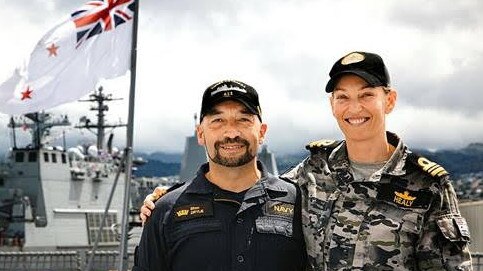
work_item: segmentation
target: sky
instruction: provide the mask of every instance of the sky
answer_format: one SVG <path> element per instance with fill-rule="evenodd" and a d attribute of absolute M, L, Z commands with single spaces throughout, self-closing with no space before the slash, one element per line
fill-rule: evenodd
<path fill-rule="evenodd" d="M 259 93 L 264 120 L 269 126 L 266 142 L 271 150 L 278 154 L 287 154 L 301 151 L 306 143 L 318 139 L 341 139 L 342 135 L 331 113 L 328 97 L 324 90 L 330 68 L 337 59 L 352 51 L 368 51 L 380 54 L 388 67 L 393 87 L 398 91 L 398 101 L 395 109 L 387 118 L 387 129 L 397 133 L 409 147 L 432 149 L 452 149 L 464 147 L 470 143 L 483 141 L 483 1 L 475 0 L 383 0 L 378 1 L 336 0 L 246 0 L 242 1 L 226 0 L 141 0 L 139 23 L 134 131 L 134 151 L 183 152 L 186 137 L 193 134 L 195 122 L 193 116 L 199 111 L 203 90 L 214 82 L 225 79 L 238 79 L 255 87 Z M 0 47 L 0 81 L 4 81 L 31 51 L 39 39 L 58 21 L 83 4 L 83 0 L 2 0 L 0 15 L 1 42 Z M 100 83 L 106 91 L 124 100 L 111 103 L 108 121 L 115 123 L 127 120 L 129 75 Z M 80 117 L 86 115 L 95 121 L 95 112 L 90 112 L 88 103 L 73 102 L 50 109 L 53 114 L 68 114 L 71 122 L 76 125 Z M 60 142 L 62 131 L 66 132 L 67 142 L 71 145 L 96 142 L 91 133 L 71 128 L 53 130 L 54 145 Z M 11 131 L 5 128 L 10 116 L 0 113 L 0 147 L 12 146 Z M 116 129 L 114 143 L 122 148 L 127 134 L 125 129 Z M 19 141 L 27 143 L 27 131 L 18 130 Z"/>

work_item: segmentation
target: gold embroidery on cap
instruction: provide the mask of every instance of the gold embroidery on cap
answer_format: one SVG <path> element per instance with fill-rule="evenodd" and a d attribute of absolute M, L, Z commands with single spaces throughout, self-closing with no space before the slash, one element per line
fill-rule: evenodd
<path fill-rule="evenodd" d="M 364 55 L 363 55 L 359 53 L 350 53 L 350 54 L 346 56 L 341 60 L 341 64 L 344 65 L 348 65 L 354 63 L 360 62 L 364 60 L 365 59 Z"/>

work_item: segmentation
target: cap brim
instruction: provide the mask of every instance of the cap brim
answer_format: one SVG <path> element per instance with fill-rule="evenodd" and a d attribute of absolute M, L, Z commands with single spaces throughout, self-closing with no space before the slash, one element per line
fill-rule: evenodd
<path fill-rule="evenodd" d="M 338 73 L 332 76 L 332 77 L 327 83 L 325 91 L 329 93 L 333 92 L 334 89 L 339 80 L 343 75 L 352 74 L 356 75 L 360 77 L 366 81 L 370 86 L 374 87 L 383 85 L 383 83 L 375 76 L 364 71 L 360 70 L 347 70 Z"/>
<path fill-rule="evenodd" d="M 207 110 L 212 108 L 218 104 L 225 101 L 230 100 L 236 101 L 242 103 L 249 111 L 251 113 L 258 116 L 261 122 L 261 117 L 260 113 L 257 108 L 253 107 L 250 103 L 241 97 L 233 96 L 230 97 L 219 97 L 219 98 L 212 101 L 206 109 L 208 109 Z"/>

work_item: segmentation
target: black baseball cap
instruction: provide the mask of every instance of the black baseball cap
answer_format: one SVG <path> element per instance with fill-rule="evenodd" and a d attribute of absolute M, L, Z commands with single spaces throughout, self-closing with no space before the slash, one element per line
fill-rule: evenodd
<path fill-rule="evenodd" d="M 261 116 L 261 110 L 258 95 L 255 89 L 251 86 L 242 82 L 234 80 L 222 80 L 224 81 L 217 82 L 211 85 L 205 90 L 203 95 L 200 116 L 200 123 L 204 116 L 216 105 L 224 101 L 229 100 L 234 100 L 239 102 L 243 104 L 249 111 L 255 115 L 262 121 Z"/>
<path fill-rule="evenodd" d="M 362 78 L 373 87 L 382 86 L 388 87 L 390 84 L 390 76 L 382 58 L 378 55 L 373 53 L 363 52 L 357 51 L 359 52 L 352 52 L 339 59 L 333 66 L 329 74 L 330 78 L 326 86 L 326 92 L 328 93 L 332 92 L 341 76 L 347 74 L 354 74 Z"/>

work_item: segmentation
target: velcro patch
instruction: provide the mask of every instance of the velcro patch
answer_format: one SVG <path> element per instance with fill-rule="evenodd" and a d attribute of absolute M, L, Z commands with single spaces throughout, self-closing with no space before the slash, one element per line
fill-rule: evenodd
<path fill-rule="evenodd" d="M 273 215 L 292 218 L 294 213 L 294 204 L 279 202 L 267 202 L 266 208 L 267 212 L 267 214 L 272 215 Z"/>
<path fill-rule="evenodd" d="M 421 208 L 426 209 L 430 206 L 432 196 L 431 192 L 427 191 L 414 191 L 401 187 L 391 184 L 381 184 L 378 191 L 377 199 L 383 201 L 390 202 L 404 208 Z"/>
<path fill-rule="evenodd" d="M 470 239 L 470 232 L 465 218 L 460 216 L 457 216 L 453 218 L 456 224 L 461 235 L 469 239 Z"/>
<path fill-rule="evenodd" d="M 213 216 L 213 206 L 211 202 L 204 202 L 200 203 L 195 203 L 187 205 L 180 206 L 175 208 L 173 213 L 174 215 L 174 221 L 183 221 L 195 218 L 211 216 Z"/>

